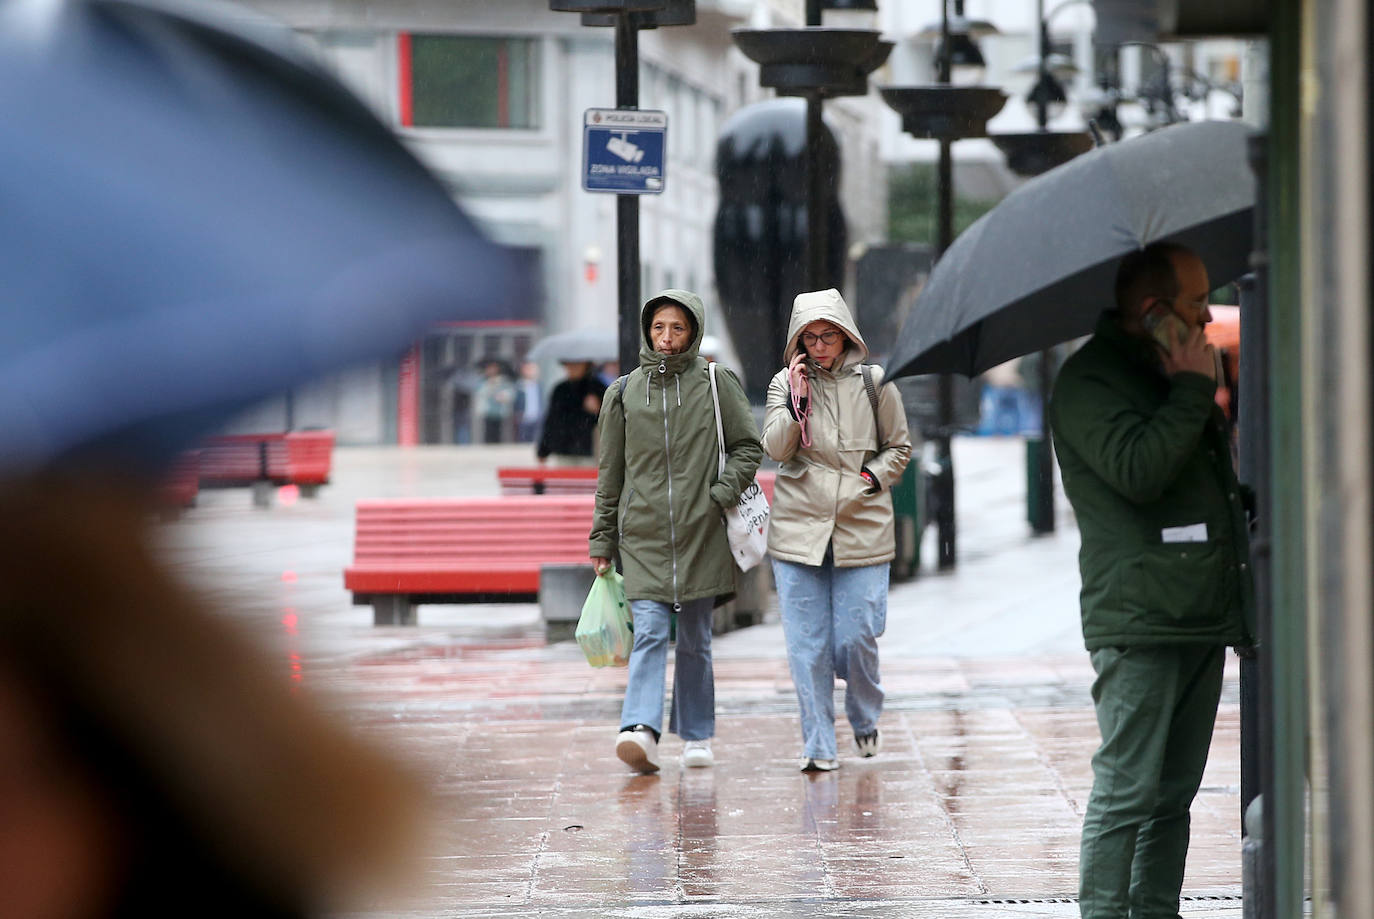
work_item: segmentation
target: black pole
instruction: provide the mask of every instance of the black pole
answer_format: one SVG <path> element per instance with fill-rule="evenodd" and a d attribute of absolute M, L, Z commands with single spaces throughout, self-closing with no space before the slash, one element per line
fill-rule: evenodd
<path fill-rule="evenodd" d="M 1238 456 L 1240 479 L 1254 491 L 1257 515 L 1251 536 L 1250 559 L 1255 590 L 1254 602 L 1255 652 L 1240 659 L 1242 829 L 1245 810 L 1257 795 L 1262 799 L 1262 845 L 1255 878 L 1256 919 L 1274 919 L 1277 900 L 1276 775 L 1273 632 L 1273 453 L 1271 380 L 1268 205 L 1270 172 L 1267 134 L 1258 134 L 1250 139 L 1249 156 L 1256 183 L 1253 265 L 1256 269 L 1252 279 L 1242 285 L 1241 360 L 1238 400 L 1239 433 Z"/>
<path fill-rule="evenodd" d="M 806 198 L 807 230 L 806 277 L 809 290 L 819 290 L 827 287 L 826 254 L 826 223 L 824 209 L 824 178 L 821 174 L 821 162 L 820 147 L 824 129 L 822 100 L 818 93 L 809 93 L 806 98 L 806 168 L 807 194 Z M 806 27 L 819 27 L 822 22 L 821 0 L 806 0 Z"/>
<path fill-rule="evenodd" d="M 937 531 L 937 566 L 939 570 L 951 570 L 956 564 L 955 486 L 952 461 L 951 434 L 954 423 L 954 380 L 950 374 L 941 374 L 938 379 L 939 428 L 936 438 L 937 461 L 939 468 L 933 484 L 933 509 Z M 953 189 L 951 140 L 941 138 L 937 176 L 937 237 L 936 260 L 947 250 L 953 239 Z M 951 83 L 951 57 L 948 6 L 947 2 L 942 2 L 941 37 L 941 51 L 937 63 L 937 82 L 944 85 Z"/>
<path fill-rule="evenodd" d="M 1041 432 L 1037 449 L 1036 479 L 1031 517 L 1033 534 L 1045 534 L 1055 531 L 1054 458 L 1048 415 L 1050 392 L 1052 381 L 1052 349 L 1043 349 L 1040 353 L 1038 381 L 1041 423 Z M 1037 86 L 1043 86 L 1048 73 L 1047 60 L 1050 51 L 1048 23 L 1044 16 L 1044 1 L 1037 0 L 1037 14 L 1039 26 L 1039 57 Z M 1040 130 L 1045 132 L 1048 122 L 1048 94 L 1042 90 L 1037 96 L 1037 122 Z"/>
<path fill-rule="evenodd" d="M 639 199 L 635 194 L 620 194 L 616 196 L 617 212 L 617 271 L 619 314 L 619 361 L 621 373 L 625 373 L 637 366 L 640 347 L 639 315 L 640 311 L 640 264 Z M 629 13 L 617 16 L 615 30 L 616 108 L 621 109 L 638 109 L 638 33 Z"/>
<path fill-rule="evenodd" d="M 824 135 L 823 104 L 819 95 L 813 93 L 806 96 L 807 137 L 806 150 L 807 193 L 807 284 L 809 290 L 820 290 L 828 287 L 828 273 L 826 269 L 827 229 L 824 211 L 825 207 L 825 178 L 821 173 L 821 139 Z"/>

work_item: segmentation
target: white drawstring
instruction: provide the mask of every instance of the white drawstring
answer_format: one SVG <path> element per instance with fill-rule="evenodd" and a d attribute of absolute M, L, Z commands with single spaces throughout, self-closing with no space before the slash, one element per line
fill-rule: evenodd
<path fill-rule="evenodd" d="M 681 408 L 681 397 L 680 378 L 680 374 L 675 374 L 675 382 L 677 390 L 677 406 Z"/>

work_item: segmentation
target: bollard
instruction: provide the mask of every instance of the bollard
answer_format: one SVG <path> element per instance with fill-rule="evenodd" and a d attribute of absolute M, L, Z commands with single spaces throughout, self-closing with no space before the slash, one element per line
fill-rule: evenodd
<path fill-rule="evenodd" d="M 540 615 L 544 623 L 546 639 L 549 643 L 573 639 L 582 608 L 596 575 L 589 563 L 545 564 L 540 567 L 539 597 Z"/>

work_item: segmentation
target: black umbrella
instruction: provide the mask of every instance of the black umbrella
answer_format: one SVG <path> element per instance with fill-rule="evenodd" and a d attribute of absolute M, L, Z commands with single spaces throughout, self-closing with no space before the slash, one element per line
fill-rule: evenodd
<path fill-rule="evenodd" d="M 183 6 L 128 0 L 71 0 L 65 3 L 18 1 L 0 5 L 0 305 L 0 471 L 15 471 L 94 452 L 151 471 L 242 406 L 333 369 L 397 354 L 436 320 L 508 318 L 524 294 L 510 252 L 482 238 L 443 188 L 365 106 L 292 46 L 289 32 L 206 2 Z"/>
<path fill-rule="evenodd" d="M 1216 287 L 1233 280 L 1248 270 L 1256 186 L 1247 159 L 1248 127 L 1238 122 L 1200 122 L 1174 126 L 1086 153 L 1018 188 L 959 236 L 938 262 L 901 327 L 889 364 L 895 376 L 943 372 L 972 376 L 1005 361 L 1091 332 L 1101 311 L 1113 306 L 1113 282 L 1120 257 L 1155 241 L 1170 240 L 1190 247 L 1202 258 Z"/>

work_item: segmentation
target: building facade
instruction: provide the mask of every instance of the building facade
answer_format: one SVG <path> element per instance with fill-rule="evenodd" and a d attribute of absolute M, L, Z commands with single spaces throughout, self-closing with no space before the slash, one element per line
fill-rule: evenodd
<path fill-rule="evenodd" d="M 517 322 L 439 325 L 402 360 L 320 381 L 293 394 L 292 414 L 298 426 L 331 426 L 342 443 L 466 442 L 474 432 L 471 396 L 483 360 L 496 357 L 514 368 L 540 336 L 573 328 L 613 324 L 617 316 L 615 196 L 582 190 L 583 112 L 590 108 L 615 106 L 613 29 L 583 27 L 577 15 L 551 12 L 545 0 L 246 0 L 250 8 L 288 25 L 428 165 L 490 237 L 521 250 L 528 270 L 540 278 L 541 299 L 529 303 Z M 777 25 L 801 23 L 803 3 L 697 0 L 697 24 L 640 32 L 639 107 L 668 113 L 665 190 L 641 197 L 641 290 L 684 287 L 702 292 L 710 310 L 717 310 L 712 263 L 712 226 L 716 209 L 715 148 L 720 126 L 737 108 L 772 96 L 758 85 L 758 68 L 734 48 L 729 30 L 762 20 Z M 852 241 L 881 242 L 886 228 L 886 171 L 881 167 L 876 93 L 827 104 L 827 118 L 844 151 L 842 195 Z M 280 402 L 257 407 L 234 423 L 237 430 L 280 427 L 285 409 Z M 729 360 L 733 351 L 718 315 L 707 318 Z M 556 366 L 541 368 L 549 385 L 557 376 Z"/>

